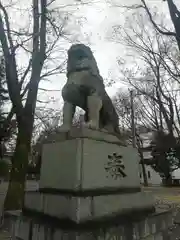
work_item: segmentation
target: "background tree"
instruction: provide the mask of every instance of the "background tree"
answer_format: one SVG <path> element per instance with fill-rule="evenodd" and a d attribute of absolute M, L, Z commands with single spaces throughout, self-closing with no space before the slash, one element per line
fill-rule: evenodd
<path fill-rule="evenodd" d="M 176 60 L 176 57 L 173 53 L 175 52 L 170 40 L 161 36 L 158 32 L 150 27 L 147 23 L 145 16 L 137 14 L 133 16 L 133 23 L 132 19 L 128 19 L 126 27 L 123 31 L 119 32 L 117 27 L 115 30 L 116 36 L 116 42 L 119 36 L 119 41 L 129 48 L 129 59 L 125 62 L 119 61 L 119 65 L 125 81 L 131 85 L 139 94 L 144 95 L 143 100 L 147 99 L 146 104 L 151 103 L 156 110 L 155 112 L 158 113 L 158 118 L 153 118 L 161 123 L 157 125 L 166 130 L 172 135 L 174 135 L 174 130 L 179 136 L 179 110 L 176 103 L 179 95 L 177 88 L 179 84 L 179 80 L 175 76 L 170 74 L 167 67 L 170 57 L 174 63 L 175 67 L 179 72 L 179 64 Z M 135 62 L 133 58 L 134 54 L 137 57 Z M 148 108 L 151 108 L 150 104 Z M 172 64 L 168 66 L 171 67 Z"/>
<path fill-rule="evenodd" d="M 168 24 L 169 26 L 162 26 L 162 25 L 161 21 L 157 21 L 152 12 L 152 4 L 150 1 L 148 5 L 146 0 L 140 0 L 141 4 L 138 3 L 133 5 L 129 5 L 123 6 L 121 4 L 121 7 L 125 8 L 128 10 L 138 10 L 140 13 L 143 8 L 154 28 L 161 34 L 169 37 L 175 39 L 177 45 L 179 50 L 180 50 L 180 11 L 178 7 L 178 5 L 175 0 L 161 0 L 167 3 L 167 5 L 171 22 L 174 29 L 173 30 L 170 26 L 171 24 Z M 156 14 L 158 10 L 160 10 L 156 8 L 155 10 Z M 160 12 L 160 16 L 161 14 L 163 12 Z M 164 4 L 166 3 L 161 3 Z"/>
<path fill-rule="evenodd" d="M 1 46 L 5 65 L 5 73 L 9 96 L 12 104 L 11 114 L 15 114 L 18 130 L 16 144 L 14 154 L 12 158 L 12 167 L 9 186 L 5 201 L 5 209 L 17 209 L 21 208 L 23 202 L 25 181 L 28 164 L 28 157 L 30 152 L 32 132 L 33 130 L 35 109 L 38 95 L 38 88 L 41 79 L 45 79 L 53 74 L 59 73 L 63 70 L 64 62 L 57 58 L 56 64 L 52 64 L 56 56 L 55 54 L 58 50 L 59 41 L 63 35 L 63 29 L 67 20 L 66 15 L 62 13 L 60 17 L 59 10 L 51 8 L 53 1 L 43 0 L 32 0 L 32 7 L 28 6 L 29 10 L 30 19 L 25 27 L 19 27 L 17 23 L 14 28 L 9 16 L 11 9 L 11 7 L 4 5 L 0 0 L 0 48 Z M 26 66 L 24 66 L 18 57 L 26 55 Z"/>
<path fill-rule="evenodd" d="M 135 95 L 135 97 L 132 91 L 132 96 L 130 92 L 126 91 L 119 90 L 113 99 L 113 102 L 116 108 L 119 118 L 119 120 L 122 136 L 126 142 L 132 144 L 133 139 L 135 143 L 135 147 L 137 147 L 139 153 L 140 159 L 139 165 L 140 163 L 142 167 L 143 178 L 144 182 L 144 186 L 148 186 L 148 182 L 145 168 L 143 151 L 144 143 L 143 145 L 142 133 L 146 133 L 153 129 L 152 128 L 151 124 L 150 126 L 150 119 L 147 118 L 147 114 L 145 119 L 144 117 L 143 119 L 143 108 L 144 106 L 142 101 L 141 100 L 141 95 Z M 134 125 L 133 127 L 132 121 L 132 117 L 134 121 Z M 148 122 L 145 120 L 147 119 L 149 120 Z M 133 107 L 133 112 L 132 110 Z"/>
<path fill-rule="evenodd" d="M 167 182 L 170 182 L 170 177 L 175 165 L 179 166 L 180 159 L 176 153 L 176 157 L 170 158 L 170 154 L 172 157 L 172 152 L 178 151 L 179 146 L 177 143 L 180 136 L 179 107 L 177 103 L 179 98 L 179 71 L 178 48 L 171 43 L 175 40 L 163 35 L 156 30 L 152 26 L 148 21 L 146 15 L 135 12 L 132 20 L 131 16 L 127 21 L 125 27 L 119 26 L 114 26 L 114 40 L 123 44 L 128 50 L 128 55 L 127 60 L 119 58 L 119 65 L 123 80 L 134 89 L 138 98 L 137 109 L 138 115 L 136 116 L 137 121 L 153 131 L 155 131 L 161 136 L 157 139 L 166 139 L 168 145 L 163 148 L 159 146 L 159 140 L 154 141 L 156 143 L 152 152 L 153 158 L 152 162 L 155 170 L 162 173 Z M 164 162 L 164 167 L 159 168 L 158 166 L 163 165 L 162 162 Z M 158 155 L 154 153 L 158 151 Z"/>
<path fill-rule="evenodd" d="M 56 138 L 56 134 L 58 134 L 60 129 L 60 126 L 62 122 L 62 115 L 58 112 L 54 111 L 54 109 L 53 109 L 42 112 L 36 112 L 36 116 L 38 116 L 39 124 L 35 125 L 38 130 L 38 133 L 35 128 L 34 131 L 34 138 L 32 143 L 31 156 L 32 161 L 29 165 L 28 172 L 32 174 L 36 174 L 38 178 L 40 173 L 41 163 L 42 149 L 44 141 L 51 135 L 51 139 L 54 134 L 54 141 Z M 75 114 L 73 121 L 73 126 L 80 127 L 82 121 L 83 111 L 82 111 L 78 109 Z"/>
<path fill-rule="evenodd" d="M 160 173 L 160 175 L 164 181 L 165 185 L 171 185 L 172 183 L 172 172 L 180 167 L 180 147 L 179 140 L 174 138 L 172 139 L 171 135 L 167 134 L 162 131 L 159 131 L 155 133 L 154 138 L 151 144 L 152 148 L 152 159 L 149 163 L 154 169 L 156 171 Z"/>
<path fill-rule="evenodd" d="M 16 126 L 14 120 L 9 121 L 8 119 L 8 115 L 5 111 L 4 107 L 9 100 L 8 92 L 6 87 L 6 83 L 5 68 L 4 68 L 5 66 L 3 57 L 1 57 L 0 62 L 0 158 L 2 158 L 6 151 L 6 144 L 14 132 L 16 128 Z"/>
<path fill-rule="evenodd" d="M 152 14 L 150 9 L 146 3 L 146 1 L 145 0 L 141 0 L 142 5 L 139 6 L 137 5 L 133 7 L 138 8 L 142 8 L 145 10 L 149 17 L 149 19 L 153 25 L 156 30 L 161 34 L 163 35 L 172 37 L 176 39 L 176 42 L 179 49 L 180 51 L 180 11 L 177 6 L 177 5 L 174 0 L 164 0 L 162 1 L 166 1 L 168 6 L 170 18 L 172 22 L 174 29 L 174 31 L 170 29 L 168 31 L 168 29 L 163 27 L 163 28 L 157 23 Z"/>
<path fill-rule="evenodd" d="M 0 178 L 3 179 L 8 179 L 9 176 L 10 166 L 6 161 L 2 160 L 0 162 Z"/>

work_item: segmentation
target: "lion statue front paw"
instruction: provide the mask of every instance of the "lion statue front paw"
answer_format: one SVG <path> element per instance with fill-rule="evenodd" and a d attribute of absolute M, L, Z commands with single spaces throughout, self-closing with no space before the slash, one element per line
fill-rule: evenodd
<path fill-rule="evenodd" d="M 90 121 L 84 124 L 84 126 L 91 129 L 98 130 L 99 128 L 99 123 L 96 122 L 92 120 L 90 120 Z"/>

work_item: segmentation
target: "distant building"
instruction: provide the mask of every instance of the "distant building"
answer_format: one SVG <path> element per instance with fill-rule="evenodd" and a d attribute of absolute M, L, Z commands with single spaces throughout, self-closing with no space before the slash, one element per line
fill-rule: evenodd
<path fill-rule="evenodd" d="M 158 173 L 150 166 L 149 165 L 145 165 L 146 172 L 148 183 L 148 185 L 161 185 L 162 183 L 162 179 L 159 174 L 160 173 Z M 142 185 L 144 182 L 142 171 L 142 167 L 140 164 L 140 181 Z"/>
<path fill-rule="evenodd" d="M 175 185 L 180 185 L 180 168 L 177 169 L 172 172 L 172 183 Z"/>
<path fill-rule="evenodd" d="M 151 149 L 152 151 L 150 144 L 152 140 L 153 136 L 153 132 L 144 132 L 140 134 L 143 144 L 143 148 L 142 148 L 144 159 L 146 172 L 149 185 L 161 185 L 162 183 L 162 179 L 160 176 L 160 174 L 155 171 L 151 166 L 147 164 L 152 158 L 151 153 Z M 175 185 L 180 185 L 180 167 L 172 172 L 172 184 Z M 140 178 L 142 185 L 144 181 L 142 171 L 142 166 L 140 163 Z"/>
<path fill-rule="evenodd" d="M 140 139 L 141 137 L 143 148 L 142 146 L 143 155 L 145 166 L 146 173 L 149 186 L 150 185 L 161 185 L 162 183 L 162 178 L 161 178 L 159 173 L 154 170 L 150 165 L 146 165 L 146 162 L 149 162 L 152 158 L 151 153 L 151 149 L 150 145 L 153 135 L 153 133 L 151 132 L 142 132 L 144 133 L 140 133 Z M 140 163 L 140 180 L 143 185 L 144 182 L 142 170 L 142 166 Z"/>

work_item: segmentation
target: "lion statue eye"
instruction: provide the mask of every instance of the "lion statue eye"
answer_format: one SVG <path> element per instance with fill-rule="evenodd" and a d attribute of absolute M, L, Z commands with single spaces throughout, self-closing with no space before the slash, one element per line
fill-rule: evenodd
<path fill-rule="evenodd" d="M 85 57 L 81 55 L 80 56 L 79 54 L 78 59 L 83 59 Z"/>

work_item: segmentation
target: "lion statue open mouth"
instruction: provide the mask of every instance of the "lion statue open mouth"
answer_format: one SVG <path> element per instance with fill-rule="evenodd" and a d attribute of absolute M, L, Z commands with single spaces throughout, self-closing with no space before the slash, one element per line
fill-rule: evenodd
<path fill-rule="evenodd" d="M 96 61 L 90 48 L 83 44 L 76 44 L 72 45 L 68 51 L 67 72 L 67 81 L 63 88 L 62 92 L 62 96 L 64 101 L 63 114 L 63 124 L 61 127 L 61 131 L 69 131 L 72 125 L 72 122 L 76 107 L 77 106 L 81 108 L 85 111 L 85 125 L 89 128 L 99 130 L 103 130 L 112 133 L 120 134 L 119 129 L 119 123 L 118 116 L 110 98 L 109 97 L 106 92 L 102 77 L 100 75 L 97 65 Z"/>

